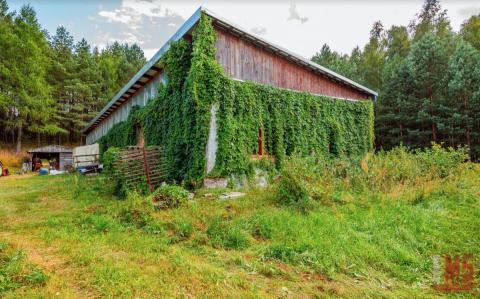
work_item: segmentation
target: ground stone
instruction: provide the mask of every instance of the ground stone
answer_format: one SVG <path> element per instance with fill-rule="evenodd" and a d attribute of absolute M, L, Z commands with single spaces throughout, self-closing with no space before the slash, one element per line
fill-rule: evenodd
<path fill-rule="evenodd" d="M 239 192 L 228 192 L 227 193 L 223 193 L 218 197 L 222 200 L 231 199 L 242 197 L 245 196 L 245 193 Z"/>
<path fill-rule="evenodd" d="M 205 178 L 204 181 L 204 187 L 207 188 L 226 188 L 227 186 L 227 179 L 223 178 Z"/>

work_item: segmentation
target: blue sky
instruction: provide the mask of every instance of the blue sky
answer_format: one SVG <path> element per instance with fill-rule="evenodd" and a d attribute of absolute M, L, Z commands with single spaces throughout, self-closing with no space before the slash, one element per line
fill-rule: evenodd
<path fill-rule="evenodd" d="M 8 4 L 12 10 L 17 10 L 23 5 L 29 3 L 37 10 L 39 21 L 52 35 L 57 27 L 64 24 L 77 41 L 84 36 L 92 45 L 102 47 L 116 40 L 120 42 L 139 43 L 148 58 L 158 49 L 199 6 L 203 5 L 214 12 L 239 25 L 305 57 L 310 57 L 327 42 L 332 48 L 341 52 L 348 52 L 357 45 L 363 46 L 368 40 L 370 29 L 374 21 L 381 20 L 386 28 L 392 25 L 406 25 L 421 8 L 423 0 L 385 1 L 376 0 L 366 1 L 335 1 L 331 0 L 321 1 L 260 1 L 246 0 L 240 2 L 212 0 L 200 1 L 116 0 L 101 1 L 85 0 L 81 1 L 41 0 L 9 0 Z M 480 1 L 464 1 L 443 0 L 442 4 L 447 10 L 454 30 L 458 30 L 461 23 L 471 15 L 480 13 Z"/>

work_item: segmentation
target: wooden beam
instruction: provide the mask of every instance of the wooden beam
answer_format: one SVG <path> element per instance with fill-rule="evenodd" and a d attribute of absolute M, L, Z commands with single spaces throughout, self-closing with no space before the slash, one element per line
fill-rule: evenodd
<path fill-rule="evenodd" d="M 156 66 L 152 66 L 151 69 L 157 71 L 157 72 L 161 72 L 162 70 L 162 69 Z"/>
<path fill-rule="evenodd" d="M 142 76 L 148 79 L 149 80 L 153 79 L 155 77 L 151 75 L 150 75 L 146 73 Z"/>

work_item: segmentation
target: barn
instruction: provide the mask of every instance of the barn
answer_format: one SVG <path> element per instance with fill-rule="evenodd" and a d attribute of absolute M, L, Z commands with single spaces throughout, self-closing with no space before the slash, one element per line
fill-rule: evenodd
<path fill-rule="evenodd" d="M 253 160 L 252 156 L 274 156 L 278 158 L 283 154 L 321 152 L 355 153 L 368 151 L 373 145 L 373 101 L 377 96 L 377 92 L 321 66 L 249 32 L 201 6 L 150 60 L 111 100 L 96 116 L 83 131 L 86 144 L 100 143 L 101 150 L 111 146 L 134 144 L 139 137 L 134 135 L 145 131 L 146 144 L 160 144 L 170 148 L 172 168 L 181 166 L 184 172 L 178 177 L 184 177 L 193 170 L 197 177 L 222 175 L 247 169 L 248 160 Z M 147 109 L 152 115 L 140 121 L 134 115 L 138 109 Z M 118 141 L 120 127 L 124 128 L 129 123 L 128 133 Z M 170 92 L 162 103 L 149 103 L 151 99 L 162 97 Z M 191 134 L 193 140 L 179 142 L 170 139 L 186 138 L 185 134 Z M 185 71 L 178 81 L 175 77 L 184 66 Z M 173 55 L 185 63 L 174 64 Z M 177 132 L 173 126 L 182 127 L 183 133 Z M 199 61 L 211 56 L 212 62 Z M 181 96 L 174 90 L 185 89 Z M 178 114 L 184 108 L 184 114 Z M 112 141 L 115 134 L 117 141 Z"/>

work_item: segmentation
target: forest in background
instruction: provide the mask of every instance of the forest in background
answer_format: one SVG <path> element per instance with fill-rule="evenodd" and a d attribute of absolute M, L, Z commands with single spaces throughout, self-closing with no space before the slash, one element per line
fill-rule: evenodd
<path fill-rule="evenodd" d="M 442 8 L 438 0 L 426 0 L 421 10 L 408 25 L 395 25 L 385 30 L 380 20 L 373 24 L 369 41 L 363 48 L 355 47 L 349 55 L 338 53 L 325 44 L 312 60 L 379 92 L 379 97 L 375 104 L 375 143 L 377 148 L 390 149 L 400 144 L 413 148 L 428 147 L 434 142 L 450 146 L 467 145 L 470 149 L 470 157 L 479 160 L 480 154 L 480 15 L 473 16 L 463 22 L 458 33 L 453 31 L 448 18 L 447 11 Z"/>
<path fill-rule="evenodd" d="M 10 12 L 6 0 L 0 0 L 0 141 L 4 143 L 16 144 L 17 152 L 21 150 L 22 140 L 37 144 L 52 143 L 80 143 L 82 130 L 90 120 L 146 62 L 142 49 L 136 44 L 131 45 L 115 42 L 100 50 L 92 46 L 83 38 L 77 42 L 64 26 L 58 27 L 52 36 L 39 24 L 34 8 L 28 5 L 23 7 L 17 12 Z"/>
<path fill-rule="evenodd" d="M 376 116 L 375 121 L 376 147 L 388 149 L 400 144 L 413 148 L 430 146 L 432 141 L 450 146 L 468 145 L 472 159 L 480 158 L 480 14 L 465 20 L 458 33 L 453 31 L 446 12 L 437 0 L 426 0 L 421 10 L 408 25 L 395 25 L 385 30 L 380 20 L 373 24 L 369 41 L 363 48 L 357 47 L 348 54 L 337 53 L 326 44 L 310 59 L 379 92 L 379 96 L 375 104 Z M 87 123 L 108 101 L 146 62 L 143 52 L 138 45 L 114 43 L 101 50 L 90 46 L 84 38 L 76 42 L 66 28 L 61 25 L 52 36 L 41 27 L 31 6 L 23 6 L 19 12 L 10 12 L 6 0 L 0 0 L 0 141 L 11 144 L 16 143 L 19 150 L 23 140 L 36 144 L 51 143 L 79 143 L 81 139 L 81 130 Z"/>

